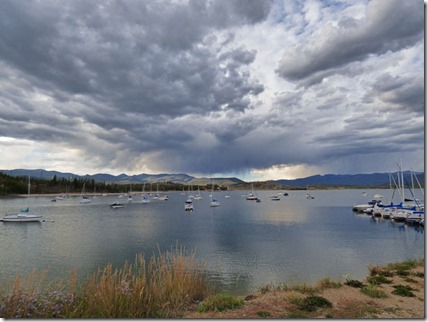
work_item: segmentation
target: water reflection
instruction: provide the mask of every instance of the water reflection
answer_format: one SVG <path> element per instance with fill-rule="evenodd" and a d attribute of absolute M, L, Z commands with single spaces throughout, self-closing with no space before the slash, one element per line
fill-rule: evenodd
<path fill-rule="evenodd" d="M 366 276 L 368 266 L 424 256 L 424 230 L 418 228 L 353 213 L 351 208 L 354 203 L 360 203 L 361 192 L 353 190 L 342 191 L 316 191 L 316 199 L 311 200 L 305 199 L 305 191 L 296 191 L 278 201 L 268 199 L 272 192 L 259 192 L 262 203 L 250 202 L 241 197 L 242 192 L 232 191 L 229 198 L 221 199 L 221 207 L 210 208 L 208 194 L 204 192 L 202 200 L 195 200 L 193 213 L 185 212 L 183 206 L 186 196 L 172 192 L 168 201 L 154 201 L 149 204 L 131 203 L 120 209 L 112 209 L 108 207 L 117 197 L 103 197 L 92 199 L 91 204 L 79 205 L 78 197 L 52 203 L 49 198 L 31 198 L 32 209 L 55 223 L 38 223 L 20 226 L 7 223 L 0 225 L 0 243 L 7 246 L 0 254 L 0 281 L 19 270 L 24 274 L 34 268 L 47 268 L 53 277 L 67 277 L 72 269 L 76 269 L 83 278 L 109 262 L 121 267 L 125 261 L 133 262 L 136 255 L 142 253 L 147 257 L 169 250 L 176 244 L 195 251 L 197 259 L 205 263 L 206 273 L 210 282 L 225 290 L 245 294 L 267 284 L 284 282 L 295 283 L 300 282 L 311 283 L 327 276 L 339 280 L 345 273 L 357 279 Z M 9 200 L 1 203 L 5 210 L 14 211 L 22 205 L 22 200 Z"/>

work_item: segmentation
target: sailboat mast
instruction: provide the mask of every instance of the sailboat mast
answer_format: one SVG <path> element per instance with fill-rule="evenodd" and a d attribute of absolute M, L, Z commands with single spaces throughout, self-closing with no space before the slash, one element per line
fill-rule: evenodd
<path fill-rule="evenodd" d="M 400 170 L 401 172 L 401 184 L 402 192 L 403 204 L 405 200 L 404 193 L 404 176 L 402 166 L 402 158 L 401 160 Z"/>
<path fill-rule="evenodd" d="M 29 209 L 29 205 L 30 189 L 31 186 L 30 181 L 30 175 L 28 175 L 28 184 L 27 199 L 27 206 Z"/>

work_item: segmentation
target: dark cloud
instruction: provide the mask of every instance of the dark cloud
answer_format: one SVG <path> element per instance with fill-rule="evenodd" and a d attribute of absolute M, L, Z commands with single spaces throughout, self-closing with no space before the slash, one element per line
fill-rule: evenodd
<path fill-rule="evenodd" d="M 415 1 L 402 1 L 398 0 L 390 1 L 374 0 L 368 4 L 365 17 L 360 19 L 345 17 L 335 26 L 329 24 L 325 26 L 322 33 L 314 35 L 311 40 L 285 53 L 276 71 L 279 75 L 290 81 L 299 81 L 311 77 L 317 78 L 310 83 L 318 82 L 327 76 L 339 72 L 337 69 L 356 61 L 363 61 L 371 55 L 380 55 L 389 51 L 393 52 L 413 45 L 423 40 L 423 30 L 424 22 L 423 3 Z"/>
<path fill-rule="evenodd" d="M 76 95 L 91 95 L 106 104 L 116 106 L 125 111 L 153 114 L 180 115 L 190 113 L 207 113 L 215 110 L 251 108 L 247 97 L 261 93 L 263 86 L 250 79 L 250 75 L 240 69 L 254 60 L 255 53 L 241 48 L 220 51 L 219 42 L 208 37 L 213 28 L 224 28 L 243 23 L 254 23 L 265 17 L 269 8 L 268 4 L 257 1 L 247 2 L 245 10 L 238 10 L 240 1 L 221 1 L 191 2 L 189 6 L 179 3 L 129 1 L 123 2 L 98 2 L 48 3 L 4 1 L 0 4 L 0 60 L 34 77 L 39 86 L 45 88 L 50 85 L 65 92 Z M 228 65 L 219 68 L 225 59 L 229 60 Z"/>
<path fill-rule="evenodd" d="M 381 151 L 396 162 L 396 153 L 412 153 L 412 158 L 423 151 L 423 70 L 421 14 L 416 2 L 375 1 L 353 5 L 334 1 L 317 3 L 292 1 L 285 4 L 272 1 L 247 0 L 135 1 L 72 1 L 68 2 L 12 1 L 0 1 L 0 139 L 10 146 L 15 139 L 21 145 L 34 141 L 46 154 L 40 153 L 43 162 L 58 161 L 58 148 L 66 156 L 62 162 L 89 166 L 96 172 L 112 169 L 122 172 L 140 173 L 144 169 L 154 172 L 187 172 L 191 174 L 236 173 L 278 166 L 299 165 L 317 166 L 350 173 L 363 168 L 361 164 L 351 164 L 357 158 L 373 158 L 372 167 L 378 167 Z M 283 51 L 287 52 L 275 72 L 275 65 Z M 357 13 L 363 6 L 367 7 L 363 19 Z"/>

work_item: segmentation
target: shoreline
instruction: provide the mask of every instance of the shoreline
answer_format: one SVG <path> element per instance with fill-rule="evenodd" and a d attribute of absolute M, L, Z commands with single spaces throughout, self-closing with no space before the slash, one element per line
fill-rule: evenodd
<path fill-rule="evenodd" d="M 243 305 L 238 308 L 221 311 L 217 310 L 205 312 L 200 312 L 200 307 L 195 306 L 186 312 L 183 318 L 198 319 L 258 319 L 262 318 L 283 319 L 322 318 L 345 319 L 379 318 L 384 319 L 425 319 L 425 299 L 424 260 L 419 260 L 415 267 L 408 269 L 397 268 L 405 263 L 394 263 L 383 266 L 377 266 L 369 267 L 370 274 L 362 282 L 365 286 L 360 288 L 344 283 L 338 283 L 326 278 L 313 285 L 301 284 L 293 287 L 285 285 L 276 287 L 271 285 L 262 288 L 258 291 L 249 295 L 235 297 L 242 301 Z M 320 306 L 307 307 L 301 304 L 308 298 L 322 300 Z M 382 276 L 384 272 L 386 283 L 372 284 L 373 279 Z M 401 287 L 412 291 L 406 295 L 397 293 L 396 290 Z M 397 267 L 395 271 L 389 267 Z"/>

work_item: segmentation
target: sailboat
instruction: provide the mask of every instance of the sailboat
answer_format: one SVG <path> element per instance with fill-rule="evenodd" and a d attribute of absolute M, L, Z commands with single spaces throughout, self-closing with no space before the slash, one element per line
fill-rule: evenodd
<path fill-rule="evenodd" d="M 258 200 L 258 199 L 257 195 L 254 194 L 254 190 L 253 185 L 252 183 L 252 191 L 246 195 L 246 200 Z"/>
<path fill-rule="evenodd" d="M 145 193 L 145 183 L 143 184 L 142 195 L 142 199 L 141 203 L 147 204 L 145 203 L 150 203 L 150 201 L 148 197 Z"/>
<path fill-rule="evenodd" d="M 80 197 L 80 204 L 90 203 L 91 201 L 88 196 L 85 196 L 85 184 L 84 182 L 82 189 L 82 191 Z"/>
<path fill-rule="evenodd" d="M 131 184 L 130 183 L 130 188 L 128 194 L 127 200 L 128 202 L 132 202 L 133 199 L 132 198 L 131 192 L 132 190 Z"/>
<path fill-rule="evenodd" d="M 215 207 L 220 206 L 220 202 L 218 200 L 214 199 L 214 180 L 212 180 L 212 190 L 210 200 L 211 198 L 210 207 Z"/>
<path fill-rule="evenodd" d="M 198 185 L 198 192 L 194 197 L 195 200 L 201 200 L 202 198 L 201 194 L 200 193 L 200 189 Z"/>
<path fill-rule="evenodd" d="M 20 213 L 14 214 L 6 214 L 2 219 L 3 222 L 38 222 L 42 221 L 43 216 L 39 215 L 31 214 L 29 212 L 29 207 L 30 185 L 30 175 L 28 178 L 28 185 L 27 204 L 27 208 L 21 210 Z"/>

